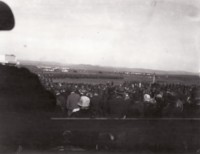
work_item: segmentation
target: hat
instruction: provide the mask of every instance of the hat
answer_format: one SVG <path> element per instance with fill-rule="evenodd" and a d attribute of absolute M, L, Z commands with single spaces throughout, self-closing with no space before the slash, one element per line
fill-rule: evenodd
<path fill-rule="evenodd" d="M 85 89 L 81 89 L 80 88 L 79 93 L 83 95 L 84 93 L 85 95 L 87 91 Z"/>
<path fill-rule="evenodd" d="M 125 100 L 131 99 L 130 98 L 128 93 L 125 93 Z"/>
<path fill-rule="evenodd" d="M 156 98 L 162 98 L 163 97 L 162 94 L 158 94 L 157 93 Z"/>
<path fill-rule="evenodd" d="M 81 96 L 79 103 L 78 101 L 78 106 L 79 106 L 83 109 L 88 109 L 90 104 L 90 99 L 86 96 Z"/>
<path fill-rule="evenodd" d="M 56 96 L 60 95 L 60 92 L 56 92 Z"/>
<path fill-rule="evenodd" d="M 124 91 L 122 87 L 118 88 L 116 88 L 118 89 L 114 92 L 119 95 L 123 95 L 124 93 Z"/>
<path fill-rule="evenodd" d="M 150 102 L 151 100 L 151 98 L 149 94 L 145 94 L 144 97 L 144 101 L 146 102 Z"/>

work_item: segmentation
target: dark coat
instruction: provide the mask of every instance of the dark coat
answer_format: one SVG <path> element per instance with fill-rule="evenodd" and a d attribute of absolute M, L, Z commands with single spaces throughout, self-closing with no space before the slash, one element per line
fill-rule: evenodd
<path fill-rule="evenodd" d="M 139 118 L 144 117 L 144 103 L 141 101 L 136 101 L 134 102 L 130 102 L 128 106 L 127 115 L 126 113 L 127 117 L 128 118 Z"/>
<path fill-rule="evenodd" d="M 69 110 L 74 110 L 72 109 L 78 108 L 77 102 L 78 103 L 80 99 L 80 95 L 76 93 L 71 93 L 68 97 L 66 104 L 66 108 Z"/>
<path fill-rule="evenodd" d="M 127 102 L 124 100 L 122 96 L 118 96 L 111 98 L 108 102 L 109 109 L 109 113 L 111 117 L 116 117 L 121 118 L 126 115 L 127 109 L 128 105 L 127 107 Z"/>
<path fill-rule="evenodd" d="M 103 111 L 101 110 L 103 110 L 102 97 L 99 95 L 94 95 L 91 99 L 90 109 L 92 114 L 94 117 L 99 116 L 101 116 Z"/>
<path fill-rule="evenodd" d="M 61 95 L 56 96 L 56 104 L 58 108 L 58 110 L 65 111 L 65 110 L 66 96 L 63 94 L 59 94 Z"/>
<path fill-rule="evenodd" d="M 71 117 L 82 118 L 90 118 L 91 117 L 91 113 L 89 109 L 80 109 L 80 110 L 71 114 Z"/>

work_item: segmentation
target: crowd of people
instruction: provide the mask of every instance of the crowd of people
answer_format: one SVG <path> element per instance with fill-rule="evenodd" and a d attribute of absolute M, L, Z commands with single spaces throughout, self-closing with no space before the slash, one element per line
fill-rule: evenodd
<path fill-rule="evenodd" d="M 162 126 L 162 122 L 158 122 L 154 132 L 151 128 L 148 132 L 142 127 L 154 126 L 154 123 L 143 123 L 141 119 L 138 125 L 135 122 L 127 123 L 129 127 L 136 124 L 137 130 L 123 131 L 128 126 L 120 123 L 119 129 L 119 133 L 111 129 L 118 124 L 113 118 L 117 119 L 121 122 L 126 118 L 146 118 L 181 117 L 199 117 L 200 105 L 200 91 L 199 87 L 176 84 L 164 84 L 141 82 L 125 82 L 121 85 L 115 84 L 111 82 L 106 84 L 62 83 L 55 83 L 50 79 L 35 74 L 24 68 L 19 68 L 12 66 L 0 65 L 0 71 L 1 77 L 0 81 L 1 115 L 0 119 L 2 123 L 5 123 L 9 126 L 1 128 L 2 141 L 0 145 L 16 148 L 20 145 L 27 148 L 45 148 L 52 147 L 52 145 L 66 145 L 94 147 L 98 146 L 104 149 L 115 149 L 115 147 L 121 147 L 121 143 L 128 140 L 127 147 L 125 144 L 123 148 L 129 147 L 135 149 L 135 146 L 140 145 L 145 148 L 146 143 L 140 141 L 147 141 L 153 145 L 157 145 L 161 141 L 166 140 L 171 143 L 170 135 L 174 137 L 174 132 L 172 132 L 177 126 L 165 128 L 169 123 Z M 67 124 L 66 122 L 60 123 L 50 120 L 51 117 L 88 118 L 105 118 L 103 121 L 95 120 L 95 122 L 87 120 L 90 127 L 97 122 L 98 125 L 105 122 L 105 125 L 98 129 L 91 128 L 90 130 L 87 130 L 87 124 L 81 120 L 73 126 L 79 129 L 70 128 L 60 134 L 62 127 Z M 198 122 L 184 121 L 182 126 L 189 126 L 189 133 L 192 128 L 191 138 L 194 142 L 187 141 L 192 144 L 198 142 Z M 176 138 L 184 141 L 188 139 L 183 140 L 183 135 L 185 134 L 184 139 L 188 137 L 187 133 L 188 127 L 179 130 L 178 134 L 182 135 Z M 156 137 L 155 132 L 161 130 L 166 133 Z M 108 130 L 103 127 L 110 123 Z M 169 146 L 177 145 L 177 140 L 173 144 L 169 144 Z M 86 129 L 83 129 L 82 124 L 85 124 Z M 194 137 L 193 132 L 197 139 L 193 140 Z M 59 132 L 52 131 L 57 129 Z M 110 118 L 109 121 L 105 119 Z M 72 120 L 67 119 L 68 122 Z M 140 136 L 141 133 L 145 135 Z M 195 93 L 195 87 L 197 90 Z"/>
<path fill-rule="evenodd" d="M 141 117 L 150 118 L 155 117 L 159 118 L 166 117 L 191 117 L 199 115 L 197 110 L 200 105 L 199 100 L 195 100 L 195 96 L 193 96 L 193 92 L 196 87 L 192 86 L 177 84 L 164 84 L 152 83 L 130 82 L 125 82 L 119 85 L 115 85 L 113 82 L 109 82 L 106 84 L 96 84 L 96 85 L 80 83 L 79 84 L 71 83 L 54 83 L 51 81 L 43 83 L 47 89 L 51 91 L 55 94 L 57 103 L 57 111 L 65 114 L 69 117 L 100 117 L 123 118 L 143 118 Z"/>

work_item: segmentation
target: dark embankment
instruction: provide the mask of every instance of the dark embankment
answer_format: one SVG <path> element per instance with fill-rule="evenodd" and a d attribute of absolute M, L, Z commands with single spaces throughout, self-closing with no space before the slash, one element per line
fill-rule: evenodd
<path fill-rule="evenodd" d="M 52 133 L 48 133 L 48 121 L 50 117 L 50 113 L 54 111 L 56 103 L 54 95 L 44 89 L 39 80 L 37 76 L 24 68 L 18 68 L 14 66 L 6 66 L 0 65 L 0 151 L 15 149 L 19 147 L 19 145 L 26 148 L 34 148 L 39 149 L 48 148 L 56 140 Z"/>

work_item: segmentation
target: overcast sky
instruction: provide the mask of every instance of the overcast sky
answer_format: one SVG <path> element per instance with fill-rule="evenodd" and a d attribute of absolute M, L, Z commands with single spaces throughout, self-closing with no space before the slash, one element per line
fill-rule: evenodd
<path fill-rule="evenodd" d="M 1 32 L 0 37 L 0 54 L 13 53 L 20 59 L 31 60 L 52 61 L 65 63 L 82 64 L 90 64 L 106 66 L 114 66 L 168 70 L 182 70 L 194 72 L 200 72 L 200 0 L 4 0 L 13 10 L 16 22 L 15 28 L 11 31 Z"/>

